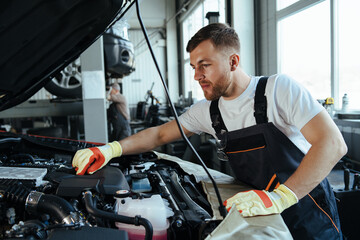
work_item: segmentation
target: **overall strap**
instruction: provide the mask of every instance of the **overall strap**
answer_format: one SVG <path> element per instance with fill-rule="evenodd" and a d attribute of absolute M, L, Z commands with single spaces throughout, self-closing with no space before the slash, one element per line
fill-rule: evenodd
<path fill-rule="evenodd" d="M 212 101 L 210 107 L 210 115 L 212 123 L 212 127 L 213 127 L 218 137 L 222 135 L 223 133 L 228 131 L 221 116 L 218 105 L 219 99 Z"/>
<path fill-rule="evenodd" d="M 255 94 L 254 103 L 254 115 L 257 124 L 266 123 L 268 122 L 267 111 L 267 100 L 265 94 L 266 82 L 267 84 L 268 77 L 261 77 L 257 85 Z"/>
<path fill-rule="evenodd" d="M 268 122 L 267 113 L 267 102 L 265 94 L 265 90 L 268 77 L 261 77 L 256 88 L 254 103 L 254 110 L 255 108 L 254 114 L 257 124 L 266 123 Z M 219 99 L 212 101 L 210 107 L 210 115 L 212 123 L 212 127 L 213 127 L 217 135 L 221 135 L 223 133 L 228 131 L 221 116 L 218 105 Z"/>

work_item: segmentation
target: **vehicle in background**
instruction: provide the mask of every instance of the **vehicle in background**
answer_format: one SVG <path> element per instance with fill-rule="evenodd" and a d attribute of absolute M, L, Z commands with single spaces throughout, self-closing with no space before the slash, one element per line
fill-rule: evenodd
<path fill-rule="evenodd" d="M 134 49 L 132 42 L 129 41 L 128 36 L 128 26 L 126 22 L 121 20 L 115 23 L 113 27 L 107 30 L 103 35 L 104 60 L 105 72 L 105 78 L 108 86 L 112 78 L 122 78 L 132 73 L 135 69 Z M 81 66 L 80 58 L 78 58 L 53 77 L 51 81 L 45 86 L 45 89 L 55 96 L 62 98 L 82 98 L 82 89 Z"/>

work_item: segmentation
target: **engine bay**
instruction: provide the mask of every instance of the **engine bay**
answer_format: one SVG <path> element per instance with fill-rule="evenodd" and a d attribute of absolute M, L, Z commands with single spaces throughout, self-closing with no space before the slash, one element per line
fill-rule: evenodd
<path fill-rule="evenodd" d="M 113 239 L 204 239 L 220 222 L 212 219 L 212 212 L 211 207 L 200 184 L 196 182 L 193 175 L 188 174 L 179 167 L 177 163 L 158 158 L 156 154 L 151 152 L 112 159 L 107 166 L 91 175 L 78 176 L 71 164 L 72 158 L 78 149 L 96 146 L 96 144 L 72 140 L 25 135 L 19 135 L 0 131 L 0 220 L 1 230 L 0 235 L 2 239 L 74 239 L 78 237 L 90 239 L 106 238 Z"/>

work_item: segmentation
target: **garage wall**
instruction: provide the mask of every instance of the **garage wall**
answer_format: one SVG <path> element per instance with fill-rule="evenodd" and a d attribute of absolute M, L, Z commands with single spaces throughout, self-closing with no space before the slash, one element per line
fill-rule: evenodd
<path fill-rule="evenodd" d="M 256 75 L 265 75 L 269 76 L 273 74 L 277 73 L 277 50 L 276 37 L 277 33 L 276 22 L 276 0 L 269 1 L 254 1 L 257 16 L 256 17 L 256 22 L 255 26 L 256 32 L 256 50 L 257 62 Z"/>
<path fill-rule="evenodd" d="M 167 17 L 167 13 L 168 3 L 166 2 L 175 2 L 175 0 L 140 0 L 139 3 L 142 21 L 146 28 L 163 28 L 165 25 Z M 140 25 L 137 16 L 136 12 L 135 3 L 133 6 L 124 17 L 125 17 L 130 25 L 132 29 L 140 29 Z"/>
<path fill-rule="evenodd" d="M 135 71 L 122 79 L 123 91 L 124 96 L 126 97 L 129 103 L 130 107 L 135 107 L 139 101 L 144 101 L 147 91 L 150 90 L 152 84 L 154 81 L 154 86 L 152 90 L 154 96 L 158 98 L 163 104 L 166 100 L 162 84 L 149 50 L 143 34 L 141 30 L 133 30 L 129 29 L 129 40 L 134 44 L 135 62 Z M 166 46 L 164 36 L 163 29 L 151 29 L 147 31 L 155 55 L 163 76 L 165 79 L 166 67 Z M 150 103 L 149 99 L 148 103 Z"/>
<path fill-rule="evenodd" d="M 51 99 L 53 95 L 51 94 L 43 88 L 41 89 L 28 100 L 36 100 L 47 99 Z"/>
<path fill-rule="evenodd" d="M 255 41 L 254 4 L 254 0 L 244 0 L 240 1 L 234 0 L 232 2 L 232 21 L 233 27 L 239 35 L 241 47 L 240 54 L 240 63 L 243 69 L 247 74 L 252 75 L 256 75 L 255 68 Z"/>

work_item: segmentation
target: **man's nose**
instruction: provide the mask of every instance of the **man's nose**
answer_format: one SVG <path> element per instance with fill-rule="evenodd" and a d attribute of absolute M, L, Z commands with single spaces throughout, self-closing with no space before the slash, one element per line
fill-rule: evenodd
<path fill-rule="evenodd" d="M 197 69 L 195 69 L 194 72 L 195 72 L 194 75 L 194 79 L 198 81 L 204 78 L 204 74 L 202 73 L 203 72 Z"/>

